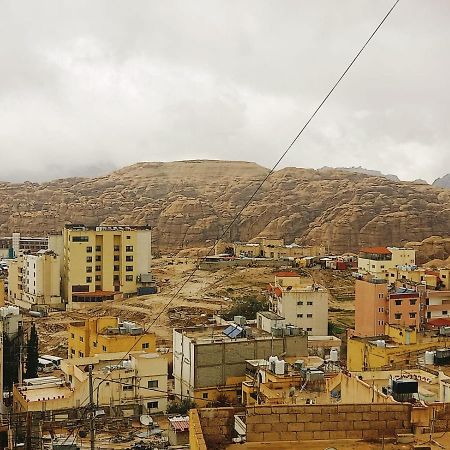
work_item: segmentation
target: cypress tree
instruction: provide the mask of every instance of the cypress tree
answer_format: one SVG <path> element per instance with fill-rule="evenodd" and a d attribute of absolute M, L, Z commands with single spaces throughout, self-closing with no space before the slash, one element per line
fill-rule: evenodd
<path fill-rule="evenodd" d="M 38 335 L 34 324 L 33 322 L 31 329 L 29 338 L 27 344 L 27 352 L 26 369 L 26 373 L 25 378 L 33 378 L 37 377 L 38 373 L 38 344 L 39 346 Z"/>

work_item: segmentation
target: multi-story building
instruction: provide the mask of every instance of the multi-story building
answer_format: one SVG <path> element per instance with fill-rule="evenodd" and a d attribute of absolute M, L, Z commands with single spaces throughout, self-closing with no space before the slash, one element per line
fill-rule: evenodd
<path fill-rule="evenodd" d="M 293 259 L 305 257 L 321 256 L 325 256 L 325 247 L 321 245 L 314 245 L 306 246 L 295 243 L 289 244 L 285 244 L 283 239 L 273 239 L 262 237 L 246 243 L 238 242 L 233 244 L 234 253 L 236 256 L 255 257 L 260 257 L 269 258 L 277 260 L 284 259 Z"/>
<path fill-rule="evenodd" d="M 60 257 L 52 251 L 46 250 L 41 250 L 34 254 L 22 254 L 9 263 L 8 281 L 9 295 L 9 300 L 13 302 L 17 305 L 25 309 L 30 309 L 35 305 L 45 305 L 57 309 L 65 309 L 65 303 L 62 301 L 60 289 L 61 280 L 60 269 Z"/>
<path fill-rule="evenodd" d="M 104 226 L 66 225 L 61 236 L 51 236 L 49 242 L 50 248 L 62 256 L 62 293 L 68 309 L 78 308 L 87 302 L 99 302 L 136 294 L 139 286 L 144 284 L 150 272 L 151 258 L 151 226 Z"/>
<path fill-rule="evenodd" d="M 401 266 L 410 266 L 415 265 L 415 250 L 413 249 L 392 247 L 365 247 L 360 250 L 358 258 L 358 272 L 362 275 L 370 274 L 373 278 L 387 279 L 389 276 L 388 270 Z"/>
<path fill-rule="evenodd" d="M 448 325 L 450 325 L 450 290 L 426 290 L 426 301 L 425 310 L 426 318 L 427 322 L 432 321 L 436 319 L 448 319 Z"/>
<path fill-rule="evenodd" d="M 220 395 L 224 395 L 234 402 L 241 396 L 241 382 L 245 380 L 246 360 L 265 359 L 272 355 L 278 355 L 284 359 L 308 356 L 307 335 L 297 328 L 297 333 L 286 335 L 281 334 L 276 336 L 256 328 L 234 325 L 227 326 L 196 327 L 173 330 L 173 371 L 175 382 L 174 394 L 180 398 L 192 398 L 196 404 L 202 406 L 217 399 Z"/>
<path fill-rule="evenodd" d="M 87 357 L 91 357 L 98 354 L 112 352 L 125 352 L 131 349 L 135 351 L 141 350 L 150 353 L 156 352 L 156 337 L 154 333 L 145 332 L 143 328 L 131 322 L 121 321 L 115 317 L 101 317 L 99 318 L 92 318 L 85 321 L 75 322 L 68 325 L 68 358 Z"/>
<path fill-rule="evenodd" d="M 418 330 L 424 322 L 423 305 L 423 297 L 419 291 L 406 288 L 389 289 L 389 287 L 386 280 L 373 278 L 368 280 L 356 280 L 355 287 L 355 335 L 360 336 L 375 336 L 384 334 L 385 324 L 397 325 L 414 328 Z"/>
<path fill-rule="evenodd" d="M 50 416 L 54 413 L 61 417 L 73 415 L 73 409 L 87 404 L 89 397 L 89 383 L 88 374 L 85 370 L 86 366 L 94 365 L 93 375 L 96 403 L 101 408 L 109 415 L 117 416 L 124 415 L 137 417 L 141 414 L 149 414 L 165 411 L 167 407 L 167 388 L 168 366 L 166 357 L 153 353 L 142 352 L 133 352 L 128 355 L 124 352 L 120 353 L 108 353 L 89 357 L 64 360 L 60 363 L 64 378 L 53 377 L 25 380 L 23 384 L 14 386 L 13 399 L 14 412 L 45 411 Z"/>
<path fill-rule="evenodd" d="M 308 279 L 301 277 L 295 272 L 279 272 L 275 274 L 275 279 L 274 283 L 269 285 L 269 290 L 270 310 L 275 313 L 285 318 L 286 322 L 299 327 L 311 335 L 319 335 L 324 336 L 328 334 L 328 299 L 329 295 L 326 289 Z"/>

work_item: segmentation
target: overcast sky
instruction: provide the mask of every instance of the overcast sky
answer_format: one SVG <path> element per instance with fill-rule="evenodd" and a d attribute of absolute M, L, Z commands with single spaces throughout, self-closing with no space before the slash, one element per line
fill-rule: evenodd
<path fill-rule="evenodd" d="M 256 0 L 128 1 L 0 0 L 0 143 L 2 180 L 44 180 L 66 176 L 91 176 L 139 161 L 165 161 L 185 159 L 226 159 L 255 161 L 267 167 L 272 166 L 392 4 L 394 0 L 300 0 L 290 1 Z M 403 180 L 422 178 L 430 182 L 450 171 L 449 137 L 450 7 L 449 0 L 402 0 L 349 74 L 283 162 L 283 166 L 313 167 L 332 166 L 361 166 L 396 174 Z"/>

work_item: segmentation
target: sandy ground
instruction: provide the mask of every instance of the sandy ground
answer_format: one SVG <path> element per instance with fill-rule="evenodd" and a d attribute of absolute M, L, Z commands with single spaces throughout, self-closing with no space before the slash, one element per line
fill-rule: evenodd
<path fill-rule="evenodd" d="M 44 318 L 24 317 L 26 322 L 34 321 L 38 329 L 41 353 L 48 353 L 65 357 L 67 350 L 67 326 L 70 322 L 87 318 L 113 315 L 125 320 L 133 321 L 155 332 L 158 339 L 158 346 L 162 347 L 166 346 L 171 347 L 172 331 L 174 327 L 189 326 L 207 323 L 213 314 L 229 307 L 233 299 L 251 295 L 262 299 L 268 283 L 273 280 L 273 268 L 225 268 L 214 272 L 198 270 L 192 275 L 195 265 L 194 261 L 186 258 L 161 258 L 154 260 L 153 272 L 158 281 L 159 290 L 158 294 L 106 302 L 100 305 L 85 306 L 80 310 L 65 312 L 53 312 Z M 345 297 L 354 294 L 354 279 L 346 272 L 312 269 L 302 273 L 331 290 L 330 308 L 330 319 L 340 325 L 351 326 L 354 321 L 354 302 Z"/>

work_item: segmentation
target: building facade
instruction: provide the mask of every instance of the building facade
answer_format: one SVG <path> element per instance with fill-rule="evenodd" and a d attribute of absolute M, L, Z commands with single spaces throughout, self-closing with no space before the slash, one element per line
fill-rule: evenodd
<path fill-rule="evenodd" d="M 48 243 L 56 253 L 62 252 L 63 261 L 62 266 L 62 294 L 67 304 L 68 309 L 78 308 L 85 303 L 99 302 L 136 294 L 143 278 L 147 277 L 150 271 L 151 261 L 151 226 L 105 226 L 91 227 L 83 225 L 66 225 L 61 236 L 52 236 Z"/>
<path fill-rule="evenodd" d="M 373 278 L 388 279 L 389 275 L 388 271 L 397 267 L 404 266 L 411 266 L 415 265 L 415 250 L 413 249 L 392 247 L 365 247 L 360 250 L 358 258 L 358 272 L 362 275 L 370 274 Z"/>
<path fill-rule="evenodd" d="M 307 340 L 307 334 L 302 334 L 276 337 L 261 330 L 252 328 L 250 334 L 234 338 L 224 334 L 227 327 L 223 326 L 217 327 L 196 327 L 173 330 L 173 372 L 175 383 L 175 395 L 180 398 L 190 398 L 198 405 L 203 406 L 223 395 L 234 401 L 238 400 L 241 394 L 241 382 L 245 380 L 246 360 L 259 359 L 266 359 L 272 355 L 283 355 L 284 358 L 308 355 Z"/>
<path fill-rule="evenodd" d="M 130 350 L 137 351 L 141 350 L 153 354 L 156 350 L 156 337 L 154 333 L 145 332 L 143 328 L 131 322 L 121 322 L 117 317 L 102 317 L 89 319 L 85 321 L 71 323 L 68 327 L 68 358 L 92 357 L 97 354 L 115 352 L 125 352 Z"/>
<path fill-rule="evenodd" d="M 274 283 L 269 285 L 269 292 L 270 310 L 276 314 L 285 318 L 286 322 L 294 325 L 298 327 L 312 335 L 319 335 L 323 336 L 328 335 L 328 303 L 329 295 L 327 290 L 323 287 L 301 277 L 296 272 L 279 272 L 275 274 L 275 279 Z"/>

